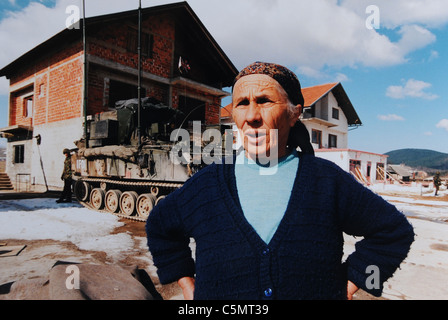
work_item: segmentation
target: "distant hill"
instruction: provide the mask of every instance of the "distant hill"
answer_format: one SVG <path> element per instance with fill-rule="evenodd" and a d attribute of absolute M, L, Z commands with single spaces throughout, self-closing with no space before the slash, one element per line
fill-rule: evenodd
<path fill-rule="evenodd" d="M 388 160 L 388 164 L 404 164 L 411 167 L 416 168 L 424 169 L 434 171 L 438 170 L 443 171 L 448 171 L 448 154 L 446 153 L 437 152 L 432 150 L 418 149 L 401 149 L 385 153 L 389 156 Z"/>

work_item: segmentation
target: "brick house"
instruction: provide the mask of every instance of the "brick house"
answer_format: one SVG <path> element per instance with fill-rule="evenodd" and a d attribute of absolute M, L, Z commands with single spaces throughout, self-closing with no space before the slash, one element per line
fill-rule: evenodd
<path fill-rule="evenodd" d="M 0 76 L 6 76 L 10 81 L 9 108 L 9 126 L 0 130 L 8 138 L 7 149 L 7 172 L 13 180 L 18 176 L 25 175 L 32 183 L 41 184 L 45 182 L 52 186 L 61 186 L 60 176 L 64 157 L 61 152 L 65 148 L 75 148 L 74 142 L 87 134 L 84 124 L 89 116 L 113 109 L 116 101 L 137 97 L 139 59 L 137 47 L 138 31 L 138 10 L 134 10 L 86 19 L 86 39 L 84 47 L 82 21 L 81 28 L 65 29 L 1 69 Z M 222 89 L 230 86 L 238 71 L 187 3 L 182 2 L 142 9 L 142 48 L 142 97 L 152 97 L 173 108 L 188 112 L 199 105 L 203 106 L 191 115 L 207 125 L 218 125 L 220 121 L 220 106 L 222 97 L 230 95 Z M 181 62 L 189 66 L 183 70 L 178 66 Z"/>
<path fill-rule="evenodd" d="M 352 172 L 361 183 L 368 184 L 384 180 L 384 168 L 387 168 L 387 156 L 369 152 L 350 149 L 348 142 L 348 131 L 362 125 L 361 121 L 341 83 L 330 83 L 311 87 L 303 88 L 302 91 L 305 101 L 305 105 L 300 119 L 307 129 L 308 129 L 313 147 L 317 156 L 334 162 L 347 172 Z M 236 131 L 231 115 L 231 104 L 221 110 L 222 124 L 229 126 L 234 126 L 234 131 Z M 235 148 L 240 144 L 237 140 Z"/>

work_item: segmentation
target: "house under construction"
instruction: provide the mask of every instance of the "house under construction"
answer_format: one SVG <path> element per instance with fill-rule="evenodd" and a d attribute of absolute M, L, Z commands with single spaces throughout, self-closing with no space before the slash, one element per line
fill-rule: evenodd
<path fill-rule="evenodd" d="M 9 106 L 9 126 L 0 130 L 3 135 L 8 138 L 6 171 L 12 180 L 23 179 L 32 184 L 62 186 L 60 178 L 64 157 L 61 151 L 65 148 L 75 148 L 74 142 L 89 135 L 87 124 L 88 120 L 115 109 L 115 102 L 140 96 L 153 99 L 188 116 L 186 123 L 196 119 L 207 126 L 220 125 L 221 99 L 230 94 L 222 89 L 230 86 L 237 73 L 236 68 L 187 3 L 182 2 L 89 18 L 81 21 L 80 28 L 65 29 L 18 58 L 0 70 L 0 75 L 10 79 Z"/>

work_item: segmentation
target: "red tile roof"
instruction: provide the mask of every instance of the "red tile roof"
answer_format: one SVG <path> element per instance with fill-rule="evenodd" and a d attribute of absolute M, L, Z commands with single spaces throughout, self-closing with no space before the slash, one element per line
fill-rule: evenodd
<path fill-rule="evenodd" d="M 229 118 L 231 117 L 232 109 L 232 103 L 231 103 L 226 106 L 222 108 L 221 109 L 221 118 Z"/>
<path fill-rule="evenodd" d="M 305 107 L 310 107 L 326 94 L 334 88 L 339 83 L 328 83 L 330 84 L 325 84 L 311 87 L 303 88 L 302 89 L 302 93 L 304 97 L 305 103 Z"/>

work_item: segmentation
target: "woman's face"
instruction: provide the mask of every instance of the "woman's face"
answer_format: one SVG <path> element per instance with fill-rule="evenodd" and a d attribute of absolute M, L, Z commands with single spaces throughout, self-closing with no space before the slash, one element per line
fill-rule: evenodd
<path fill-rule="evenodd" d="M 287 143 L 290 129 L 296 122 L 300 113 L 301 105 L 297 106 L 295 115 L 288 110 L 290 104 L 286 93 L 279 83 L 275 80 L 267 75 L 256 74 L 243 77 L 235 84 L 233 91 L 233 118 L 239 130 L 247 155 L 254 160 L 273 156 L 271 152 L 277 152 L 279 158 L 287 154 Z"/>

